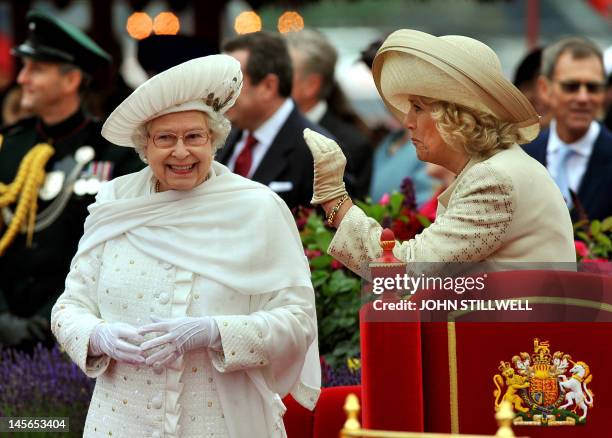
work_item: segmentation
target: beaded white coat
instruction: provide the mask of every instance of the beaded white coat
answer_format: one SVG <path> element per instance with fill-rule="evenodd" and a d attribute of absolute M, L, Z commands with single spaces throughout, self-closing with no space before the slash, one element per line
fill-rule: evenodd
<path fill-rule="evenodd" d="M 163 260 L 163 250 L 158 258 L 144 253 L 134 246 L 128 237 L 121 235 L 98 245 L 74 258 L 63 293 L 52 311 L 52 329 L 58 340 L 76 364 L 89 376 L 97 379 L 85 426 L 84 437 L 196 437 L 265 438 L 286 436 L 282 421 L 284 407 L 280 398 L 289 392 L 313 409 L 318 392 L 296 385 L 308 347 L 316 340 L 316 319 L 312 287 L 295 286 L 258 294 L 247 294 Z M 151 315 L 170 317 L 210 315 L 214 318 L 220 331 L 222 351 L 201 349 L 188 352 L 165 369 L 119 363 L 106 356 L 88 358 L 88 342 L 93 328 L 102 321 L 113 322 L 118 321 L 140 326 L 149 323 Z M 224 168 L 216 167 L 223 178 L 240 187 L 251 182 L 233 180 Z M 263 196 L 269 210 L 280 201 L 267 195 L 267 188 Z M 130 175 L 125 180 L 125 187 L 133 186 L 135 180 Z M 260 188 L 256 187 L 247 196 L 256 198 Z M 141 181 L 149 175 L 142 170 Z"/>

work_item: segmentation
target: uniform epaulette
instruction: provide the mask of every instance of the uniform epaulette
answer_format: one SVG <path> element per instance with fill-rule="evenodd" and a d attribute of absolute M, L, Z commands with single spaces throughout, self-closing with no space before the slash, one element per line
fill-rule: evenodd
<path fill-rule="evenodd" d="M 36 121 L 36 117 L 30 117 L 18 121 L 10 125 L 4 126 L 0 128 L 0 135 L 5 138 L 21 133 L 25 129 L 30 127 L 30 125 L 35 125 Z"/>

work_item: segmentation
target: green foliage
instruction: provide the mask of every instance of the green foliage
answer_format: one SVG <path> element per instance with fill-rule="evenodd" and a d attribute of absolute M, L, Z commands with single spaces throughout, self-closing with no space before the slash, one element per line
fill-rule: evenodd
<path fill-rule="evenodd" d="M 612 217 L 608 217 L 602 221 L 598 220 L 594 220 L 589 223 L 586 221 L 581 221 L 574 224 L 574 230 L 576 242 L 577 256 L 579 261 L 586 260 L 591 260 L 604 261 L 612 259 Z"/>
<path fill-rule="evenodd" d="M 346 361 L 346 357 L 355 357 L 359 352 L 359 325 L 358 316 L 360 305 L 360 297 L 361 281 L 357 276 L 345 268 L 326 253 L 328 247 L 333 237 L 333 232 L 325 226 L 320 216 L 314 212 L 309 212 L 307 218 L 305 226 L 301 233 L 303 245 L 311 267 L 311 277 L 316 293 L 316 299 L 319 333 L 319 349 L 329 365 L 336 368 Z"/>

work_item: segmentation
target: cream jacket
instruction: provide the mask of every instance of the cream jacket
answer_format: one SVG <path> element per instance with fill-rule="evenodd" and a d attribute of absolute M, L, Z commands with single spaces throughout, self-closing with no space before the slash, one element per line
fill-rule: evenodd
<path fill-rule="evenodd" d="M 439 197 L 436 221 L 413 239 L 395 246 L 394 254 L 398 259 L 408 262 L 486 262 L 495 269 L 517 269 L 520 262 L 528 262 L 522 265 L 551 262 L 576 262 L 576 256 L 573 241 L 573 231 L 568 209 L 559 190 L 543 166 L 524 152 L 517 144 L 484 160 L 471 160 L 453 182 Z M 366 216 L 361 209 L 353 205 L 344 217 L 328 250 L 330 254 L 362 277 L 369 278 L 369 263 L 383 254 L 379 242 L 382 228 L 376 221 Z"/>

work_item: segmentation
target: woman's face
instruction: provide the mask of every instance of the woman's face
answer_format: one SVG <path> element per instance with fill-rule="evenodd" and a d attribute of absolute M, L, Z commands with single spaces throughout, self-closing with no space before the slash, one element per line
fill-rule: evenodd
<path fill-rule="evenodd" d="M 186 111 L 163 115 L 151 121 L 148 130 L 148 139 L 144 151 L 148 163 L 159 183 L 159 191 L 174 190 L 189 190 L 204 182 L 209 172 L 213 158 L 212 145 L 212 138 L 207 125 L 207 117 L 204 113 L 197 111 Z M 179 138 L 174 147 L 162 148 L 155 145 L 153 140 L 157 135 L 159 139 L 167 135 L 181 137 L 188 133 L 190 137 L 196 136 L 203 131 L 208 135 L 208 139 L 203 145 L 195 146 L 185 146 L 185 138 Z"/>
<path fill-rule="evenodd" d="M 403 125 L 410 130 L 412 141 L 416 149 L 418 158 L 422 161 L 429 162 L 445 166 L 445 162 L 450 148 L 445 143 L 439 133 L 430 112 L 430 106 L 426 104 L 417 96 L 409 96 L 410 108 L 407 114 Z"/>

